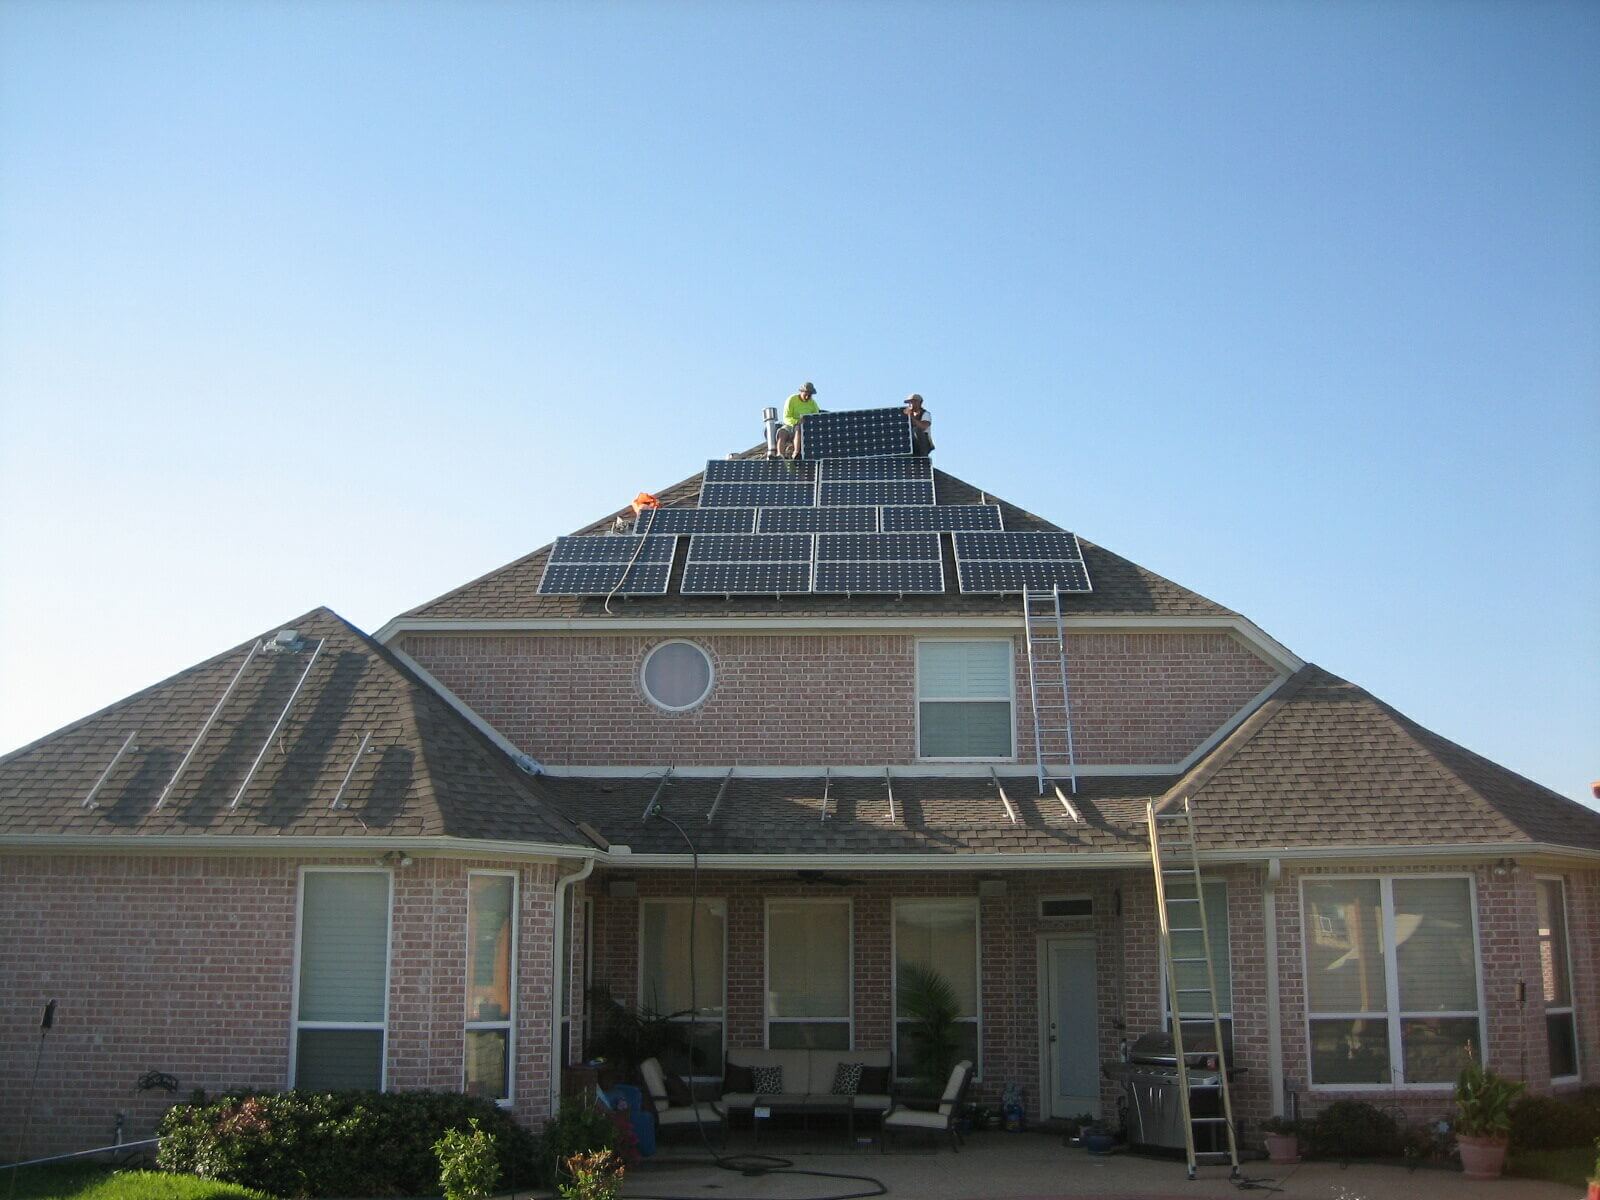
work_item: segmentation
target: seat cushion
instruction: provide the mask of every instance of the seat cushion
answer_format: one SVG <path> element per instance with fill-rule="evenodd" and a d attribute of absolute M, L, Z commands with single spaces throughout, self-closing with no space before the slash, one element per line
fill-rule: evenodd
<path fill-rule="evenodd" d="M 701 1123 L 720 1123 L 721 1117 L 709 1102 L 703 1102 L 698 1107 L 698 1115 L 693 1107 L 675 1107 L 656 1113 L 658 1126 L 670 1126 Z"/>
<path fill-rule="evenodd" d="M 897 1108 L 886 1116 L 883 1123 L 886 1128 L 916 1128 L 942 1131 L 948 1129 L 950 1122 L 950 1115 L 902 1108 Z"/>

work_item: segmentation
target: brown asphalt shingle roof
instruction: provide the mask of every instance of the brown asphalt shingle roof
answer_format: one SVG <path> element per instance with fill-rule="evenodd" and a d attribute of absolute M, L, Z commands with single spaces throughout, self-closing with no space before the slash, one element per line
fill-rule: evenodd
<path fill-rule="evenodd" d="M 949 537 L 944 540 L 946 593 L 916 596 L 786 596 L 780 601 L 761 596 L 727 598 L 679 595 L 682 567 L 681 550 L 665 596 L 632 599 L 613 597 L 612 613 L 632 617 L 667 616 L 913 616 L 1014 615 L 1020 610 L 1016 596 L 965 595 L 958 590 Z M 442 620 L 502 620 L 606 616 L 602 599 L 537 594 L 551 547 L 546 546 L 405 613 L 403 617 Z M 1062 597 L 1071 615 L 1130 615 L 1188 617 L 1237 615 L 1217 604 L 1080 537 L 1093 591 Z M 1006 529 L 1058 529 L 1054 525 L 952 476 L 935 470 L 936 490 L 940 504 L 999 503 Z M 665 507 L 697 507 L 701 473 L 657 493 Z M 602 533 L 610 527 L 614 513 L 575 533 Z"/>
<path fill-rule="evenodd" d="M 721 780 L 674 779 L 663 796 L 663 811 L 687 828 L 701 854 L 806 854 L 1138 853 L 1146 848 L 1145 803 L 1165 795 L 1192 798 L 1201 850 L 1302 849 L 1537 843 L 1600 851 L 1600 815 L 1425 730 L 1355 685 L 1308 665 L 1183 777 L 1082 777 L 1075 801 L 1085 820 L 1075 824 L 1053 795 L 1040 797 L 1028 778 L 1003 781 L 1020 819 L 1013 825 L 989 779 L 901 777 L 894 782 L 898 819 L 889 821 L 886 784 L 880 779 L 833 779 L 833 818 L 822 821 L 823 779 L 734 779 L 713 821 L 705 820 Z M 544 780 L 548 792 L 567 814 L 640 853 L 686 854 L 683 840 L 667 821 L 641 819 L 659 779 L 567 779 Z"/>
<path fill-rule="evenodd" d="M 157 811 L 155 803 L 254 641 L 235 647 L 0 759 L 0 835 L 79 834 L 114 836 L 181 835 L 449 836 L 593 847 L 543 797 L 536 782 L 381 646 L 324 607 L 284 625 L 326 644 L 277 739 L 235 811 L 227 808 L 305 667 L 310 654 L 258 654 L 165 804 Z M 119 762 L 89 810 L 81 803 L 132 731 L 138 747 Z M 356 768 L 339 810 L 329 808 L 364 734 L 372 733 L 368 753 Z"/>

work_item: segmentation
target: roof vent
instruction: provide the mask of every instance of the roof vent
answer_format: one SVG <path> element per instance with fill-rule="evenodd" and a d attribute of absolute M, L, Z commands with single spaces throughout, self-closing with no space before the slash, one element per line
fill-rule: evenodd
<path fill-rule="evenodd" d="M 273 651 L 293 651 L 301 649 L 304 644 L 297 630 L 290 628 L 279 629 L 266 648 Z"/>

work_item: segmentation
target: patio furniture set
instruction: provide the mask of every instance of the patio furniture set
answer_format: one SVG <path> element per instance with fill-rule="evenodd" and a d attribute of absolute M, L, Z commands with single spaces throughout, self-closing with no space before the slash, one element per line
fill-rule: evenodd
<path fill-rule="evenodd" d="M 857 1115 L 880 1116 L 880 1147 L 886 1151 L 890 1135 L 910 1131 L 949 1137 L 957 1153 L 962 1140 L 957 1125 L 975 1071 L 970 1060 L 961 1061 L 952 1070 L 940 1096 L 922 1102 L 896 1097 L 892 1084 L 889 1051 L 857 1051 L 757 1049 L 731 1052 L 717 1100 L 696 1098 L 682 1080 L 668 1076 L 656 1058 L 641 1063 L 640 1074 L 655 1111 L 658 1129 L 717 1124 L 721 1140 L 726 1144 L 732 1116 L 749 1114 L 754 1137 L 759 1140 L 762 1124 L 779 1117 L 842 1117 L 851 1146 L 855 1144 Z"/>

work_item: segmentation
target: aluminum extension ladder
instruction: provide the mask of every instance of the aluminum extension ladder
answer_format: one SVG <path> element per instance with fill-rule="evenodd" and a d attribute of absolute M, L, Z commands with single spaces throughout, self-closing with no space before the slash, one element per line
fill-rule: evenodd
<path fill-rule="evenodd" d="M 1154 801 L 1147 804 L 1147 819 L 1162 953 L 1184 1131 L 1188 1179 L 1195 1180 L 1198 1161 L 1217 1162 L 1225 1160 L 1231 1164 L 1230 1179 L 1241 1177 L 1225 1046 L 1217 1000 L 1217 991 L 1191 805 L 1186 796 L 1181 803 L 1162 810 Z M 1181 1015 L 1185 1012 L 1209 1012 L 1215 1041 L 1223 1115 L 1195 1117 L 1191 1112 L 1189 1070 L 1185 1053 Z M 1224 1126 L 1228 1150 L 1196 1152 L 1195 1126 Z M 1200 934 L 1201 957 L 1178 957 L 1173 953 L 1172 934 Z M 1205 965 L 1205 986 L 1179 986 L 1179 966 Z M 1167 896 L 1169 885 L 1177 889 L 1192 890 L 1192 894 Z M 1203 997 L 1204 1004 L 1183 1004 L 1185 997 Z"/>
<path fill-rule="evenodd" d="M 1044 794 L 1051 780 L 1047 763 L 1053 761 L 1067 763 L 1072 795 L 1077 793 L 1076 759 L 1072 723 L 1065 634 L 1059 587 L 1047 589 L 1024 588 L 1023 601 L 1029 680 L 1039 794 Z"/>

